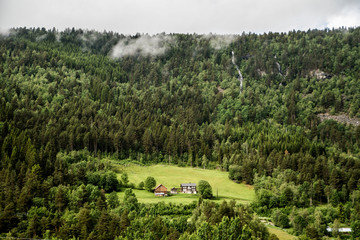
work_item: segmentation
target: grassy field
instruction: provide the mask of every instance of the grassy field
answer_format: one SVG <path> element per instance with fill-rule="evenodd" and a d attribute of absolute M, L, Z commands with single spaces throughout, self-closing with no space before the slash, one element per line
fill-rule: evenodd
<path fill-rule="evenodd" d="M 198 200 L 198 196 L 197 195 L 187 194 L 181 194 L 165 197 L 155 197 L 154 194 L 149 192 L 145 190 L 133 190 L 139 202 L 144 203 L 154 203 L 161 202 L 170 203 L 181 204 L 179 203 L 187 204 Z M 124 193 L 125 192 L 119 192 L 118 195 L 120 199 L 123 199 Z"/>
<path fill-rule="evenodd" d="M 212 187 L 214 196 L 218 197 L 215 201 L 231 200 L 232 199 L 240 203 L 248 203 L 254 200 L 255 194 L 252 186 L 242 184 L 238 184 L 228 179 L 228 173 L 216 170 L 210 170 L 186 167 L 184 168 L 175 166 L 163 165 L 144 166 L 132 165 L 121 166 L 122 170 L 126 172 L 129 177 L 129 181 L 137 186 L 140 182 L 145 180 L 148 176 L 152 176 L 156 179 L 157 185 L 161 183 L 169 190 L 174 187 L 179 188 L 181 183 L 197 183 L 201 180 L 205 180 L 209 182 Z M 149 203 L 153 203 L 161 201 L 176 203 L 190 203 L 198 199 L 198 195 L 184 194 L 179 194 L 164 198 L 160 197 L 155 197 L 153 193 L 150 193 L 144 190 L 134 190 L 139 202 Z M 122 198 L 123 192 L 119 193 L 119 197 Z"/>
<path fill-rule="evenodd" d="M 294 240 L 298 239 L 298 237 L 291 235 L 288 233 L 279 228 L 273 226 L 267 225 L 266 225 L 269 231 L 269 232 L 274 234 L 281 240 Z"/>

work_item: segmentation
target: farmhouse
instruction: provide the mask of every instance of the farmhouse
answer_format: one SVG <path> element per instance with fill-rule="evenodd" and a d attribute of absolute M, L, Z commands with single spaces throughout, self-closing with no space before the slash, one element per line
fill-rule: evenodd
<path fill-rule="evenodd" d="M 167 193 L 167 188 L 163 185 L 161 184 L 157 186 L 154 191 L 156 197 L 157 196 L 167 196 L 168 192 Z"/>
<path fill-rule="evenodd" d="M 184 183 L 180 185 L 181 189 L 181 192 L 186 193 L 192 194 L 196 194 L 197 192 L 196 188 L 196 184 L 194 183 Z"/>

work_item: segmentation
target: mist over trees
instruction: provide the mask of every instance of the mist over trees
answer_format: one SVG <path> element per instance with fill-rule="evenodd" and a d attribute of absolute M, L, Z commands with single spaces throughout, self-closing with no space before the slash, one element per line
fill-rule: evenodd
<path fill-rule="evenodd" d="M 293 31 L 286 33 L 244 34 L 231 36 L 208 36 L 193 34 L 170 34 L 125 36 L 117 33 L 86 31 L 79 29 L 55 30 L 18 28 L 12 30 L 8 36 L 0 36 L 0 232 L 9 236 L 33 238 L 49 238 L 53 236 L 65 239 L 75 236 L 81 239 L 109 239 L 117 237 L 160 239 L 160 236 L 171 236 L 175 239 L 193 236 L 213 237 L 224 229 L 243 229 L 235 236 L 256 236 L 267 240 L 270 236 L 260 223 L 251 220 L 252 211 L 265 216 L 272 216 L 276 225 L 283 227 L 291 227 L 296 235 L 322 236 L 328 234 L 323 226 L 339 223 L 358 229 L 360 218 L 360 162 L 359 158 L 360 126 L 329 120 L 321 121 L 317 114 L 344 115 L 350 118 L 360 119 L 360 53 L 359 48 L 360 28 Z M 131 187 L 125 174 L 120 182 L 112 164 L 105 159 L 136 161 L 141 164 L 164 163 L 203 168 L 216 168 L 229 172 L 229 179 L 254 185 L 257 198 L 249 210 L 242 206 L 218 205 L 206 201 L 194 206 L 150 205 L 139 204 L 133 192 L 127 190 L 125 199 L 118 199 L 112 192 Z M 244 79 L 243 88 L 240 95 L 237 70 L 232 63 L 232 51 Z M 326 210 L 315 209 L 321 204 L 328 204 Z M 169 221 L 165 214 L 174 216 L 175 221 Z M 141 234 L 136 230 L 140 228 L 149 230 Z M 190 216 L 194 222 L 186 223 Z M 162 209 L 155 213 L 156 206 Z"/>

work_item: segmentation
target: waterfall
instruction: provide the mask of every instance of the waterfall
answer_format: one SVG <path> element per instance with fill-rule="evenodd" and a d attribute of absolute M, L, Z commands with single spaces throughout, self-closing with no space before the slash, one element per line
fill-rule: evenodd
<path fill-rule="evenodd" d="M 239 68 L 236 64 L 234 55 L 234 51 L 232 51 L 232 62 L 236 68 L 238 72 L 239 76 L 238 78 L 240 83 L 240 94 L 241 94 L 243 83 L 243 78 L 241 72 Z"/>
<path fill-rule="evenodd" d="M 275 62 L 275 63 L 277 67 L 277 69 L 282 76 L 283 76 L 283 73 L 282 73 L 280 64 L 277 62 Z"/>
<path fill-rule="evenodd" d="M 276 61 L 275 63 L 277 67 L 277 69 L 280 74 L 280 75 L 284 76 L 284 75 L 281 69 L 281 64 L 280 66 L 279 62 Z M 277 59 L 276 55 L 274 56 L 275 60 Z"/>
<path fill-rule="evenodd" d="M 277 57 L 275 53 L 274 57 L 276 66 L 279 73 L 284 79 L 285 77 L 281 69 L 281 66 L 279 62 L 277 62 Z M 281 81 L 279 84 L 279 86 L 283 85 Z"/>

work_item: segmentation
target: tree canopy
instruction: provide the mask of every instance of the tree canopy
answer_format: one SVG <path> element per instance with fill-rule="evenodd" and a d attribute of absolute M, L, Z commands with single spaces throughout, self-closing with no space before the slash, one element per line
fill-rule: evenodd
<path fill-rule="evenodd" d="M 8 36 L 0 35 L 0 235 L 23 238 L 116 238 L 159 238 L 166 235 L 175 238 L 197 236 L 220 236 L 224 229 L 240 229 L 236 234 L 245 238 L 269 238 L 268 232 L 251 220 L 251 211 L 274 219 L 276 225 L 291 228 L 294 234 L 311 236 L 315 238 L 329 235 L 323 226 L 343 224 L 358 229 L 359 222 L 360 136 L 360 53 L 359 48 L 360 28 L 346 28 L 257 34 L 245 33 L 233 36 L 221 48 L 213 45 L 227 36 L 190 34 L 160 34 L 152 37 L 139 34 L 131 36 L 110 32 L 102 33 L 71 28 L 61 31 L 38 28 L 18 28 L 11 30 Z M 127 191 L 127 198 L 118 202 L 113 192 L 135 187 L 124 173 L 120 182 L 117 177 L 119 170 L 112 162 L 135 162 L 139 164 L 174 164 L 182 166 L 217 169 L 228 172 L 231 180 L 254 185 L 256 200 L 249 211 L 240 207 L 213 206 L 205 201 L 201 206 L 144 206 L 138 203 L 133 192 Z M 113 50 L 119 41 L 129 44 L 135 39 L 166 39 L 160 42 L 161 54 L 145 55 L 137 50 L 132 54 L 117 56 Z M 239 95 L 238 69 L 232 64 L 232 52 L 243 78 L 243 89 Z M 186 220 L 195 208 L 194 222 L 187 225 Z M 176 216 L 175 221 L 169 222 L 166 214 Z M 317 206 L 325 204 L 326 210 L 318 210 Z M 137 229 L 152 229 L 140 234 Z M 217 215 L 211 209 L 221 209 Z M 153 209 L 162 209 L 160 214 Z"/>
<path fill-rule="evenodd" d="M 146 178 L 144 185 L 146 190 L 151 191 L 152 191 L 152 190 L 156 185 L 156 181 L 154 177 L 152 177 L 150 176 Z"/>
<path fill-rule="evenodd" d="M 212 188 L 210 184 L 206 181 L 204 180 L 200 180 L 198 184 L 198 191 L 202 198 L 207 199 L 209 199 L 213 197 L 212 192 Z"/>

